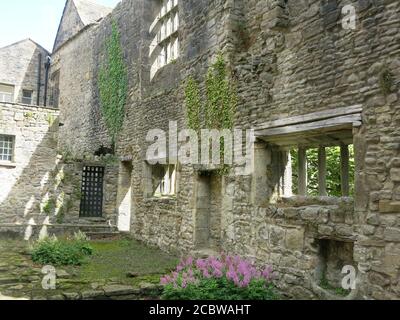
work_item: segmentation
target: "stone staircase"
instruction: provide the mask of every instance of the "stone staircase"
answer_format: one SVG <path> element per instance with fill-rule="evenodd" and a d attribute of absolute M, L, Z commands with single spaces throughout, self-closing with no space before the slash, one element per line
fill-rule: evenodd
<path fill-rule="evenodd" d="M 91 240 L 117 238 L 120 234 L 116 226 L 112 226 L 102 221 L 97 222 L 95 221 L 80 221 L 79 223 L 73 224 L 52 224 L 46 226 L 48 235 L 54 235 L 58 236 L 69 235 L 73 235 L 80 231 L 86 234 Z M 31 239 L 37 239 L 44 226 L 42 225 L 36 225 L 30 226 L 27 224 L 20 225 L 10 224 L 0 224 L 0 238 L 6 238 L 23 239 L 28 227 L 32 229 L 32 235 Z"/>

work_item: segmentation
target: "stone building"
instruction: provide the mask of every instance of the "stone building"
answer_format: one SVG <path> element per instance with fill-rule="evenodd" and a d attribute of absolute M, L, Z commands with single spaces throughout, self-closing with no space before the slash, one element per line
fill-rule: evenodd
<path fill-rule="evenodd" d="M 27 39 L 0 49 L 0 213 L 0 231 L 19 231 L 23 233 L 38 225 L 42 225 L 46 221 L 46 216 L 39 216 L 43 212 L 41 203 L 45 200 L 48 187 L 49 173 L 55 166 L 57 151 L 58 111 L 51 107 L 53 92 L 49 84 L 50 64 L 50 53 L 31 39 Z"/>
<path fill-rule="evenodd" d="M 80 1 L 68 0 L 52 56 L 52 76 L 59 91 L 58 172 L 69 172 L 53 195 L 71 200 L 63 212 L 63 221 L 57 221 L 57 214 L 52 215 L 51 224 L 106 224 L 130 232 L 138 239 L 171 252 L 201 255 L 224 251 L 255 259 L 261 264 L 270 263 L 277 272 L 279 288 L 290 297 L 313 298 L 340 298 L 321 284 L 323 279 L 331 287 L 340 287 L 343 266 L 354 266 L 358 285 L 345 299 L 400 299 L 400 136 L 399 132 L 400 6 L 398 1 L 359 0 L 355 1 L 327 0 L 294 1 L 274 0 L 124 0 L 109 14 L 101 19 L 92 19 L 84 26 L 83 20 L 78 23 Z M 223 55 L 238 92 L 238 103 L 233 125 L 237 129 L 254 129 L 255 140 L 251 150 L 253 169 L 247 174 L 237 174 L 241 169 L 236 166 L 223 176 L 213 166 L 196 166 L 182 163 L 154 164 L 145 156 L 150 145 L 146 138 L 151 129 L 170 131 L 170 121 L 176 121 L 178 132 L 189 127 L 185 99 L 185 86 L 190 75 L 201 84 L 206 82 L 208 68 L 214 63 L 219 53 Z M 113 33 L 113 23 L 118 28 L 123 59 L 127 69 L 127 96 L 123 126 L 114 147 L 103 115 L 99 90 L 101 69 L 107 61 L 107 43 Z M 340 148 L 341 196 L 330 196 L 326 186 L 326 150 L 332 147 Z M 309 196 L 307 156 L 310 148 L 318 148 L 318 196 Z M 291 173 L 291 151 L 298 154 L 297 177 Z M 350 163 L 355 162 L 354 193 L 350 192 Z M 177 137 L 172 134 L 168 139 L 177 144 Z M 353 12 L 356 16 L 354 29 L 351 25 Z M 350 146 L 354 149 L 354 160 L 351 155 Z"/>
<path fill-rule="evenodd" d="M 50 92 L 48 90 L 48 79 L 50 64 L 50 53 L 45 49 L 30 39 L 26 39 L 2 48 L 0 48 L 0 102 L 17 103 L 41 106 L 49 105 Z"/>

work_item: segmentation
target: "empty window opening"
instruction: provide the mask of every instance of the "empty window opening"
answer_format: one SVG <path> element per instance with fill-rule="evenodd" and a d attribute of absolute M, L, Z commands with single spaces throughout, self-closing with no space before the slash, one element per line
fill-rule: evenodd
<path fill-rule="evenodd" d="M 121 162 L 120 167 L 119 173 L 118 192 L 118 227 L 119 231 L 126 232 L 130 231 L 131 223 L 132 197 L 132 169 L 133 171 L 132 161 L 128 161 L 124 162 Z"/>
<path fill-rule="evenodd" d="M 150 27 L 150 33 L 154 35 L 153 41 L 151 43 L 149 53 L 151 64 L 150 78 L 152 79 L 159 70 L 179 57 L 179 41 L 178 37 L 179 21 L 178 0 L 160 0 L 160 7 L 157 15 Z"/>
<path fill-rule="evenodd" d="M 15 138 L 14 136 L 4 135 L 0 135 L 0 161 L 7 162 L 13 162 L 14 160 L 14 144 Z"/>
<path fill-rule="evenodd" d="M 80 217 L 102 217 L 103 203 L 103 184 L 105 168 L 104 167 L 90 166 L 84 166 L 82 176 L 81 198 L 80 211 Z"/>
<path fill-rule="evenodd" d="M 32 104 L 33 92 L 32 90 L 27 90 L 23 89 L 22 92 L 22 103 L 25 104 L 31 105 Z"/>
<path fill-rule="evenodd" d="M 342 289 L 342 280 L 344 276 L 341 272 L 344 266 L 351 266 L 355 267 L 355 264 L 353 256 L 354 250 L 354 243 L 334 240 L 322 239 L 317 239 L 318 251 L 318 262 L 315 277 L 317 281 L 322 288 L 333 292 L 340 295 L 345 295 L 349 293 L 349 291 Z"/>
<path fill-rule="evenodd" d="M 14 86 L 10 85 L 8 85 L 0 84 L 0 102 L 8 103 L 12 103 L 14 99 Z"/>
<path fill-rule="evenodd" d="M 353 145 L 342 145 L 327 147 L 321 146 L 317 148 L 298 148 L 290 150 L 291 158 L 292 184 L 292 189 L 293 193 L 298 195 L 323 196 L 333 196 L 337 197 L 346 196 L 352 196 L 354 193 L 354 175 L 355 171 L 354 154 L 354 149 Z"/>
<path fill-rule="evenodd" d="M 165 165 L 157 164 L 155 165 L 149 165 L 150 173 L 150 177 L 148 177 L 152 180 L 148 182 L 150 182 L 151 192 L 148 192 L 148 195 L 155 197 L 172 196 L 176 194 L 176 165 Z"/>

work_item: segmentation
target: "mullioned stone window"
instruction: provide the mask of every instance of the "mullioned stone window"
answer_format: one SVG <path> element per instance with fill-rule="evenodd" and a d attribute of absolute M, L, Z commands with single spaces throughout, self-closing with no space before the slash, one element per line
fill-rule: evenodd
<path fill-rule="evenodd" d="M 14 136 L 4 135 L 0 135 L 0 162 L 13 162 L 14 146 L 14 142 L 15 138 Z"/>
<path fill-rule="evenodd" d="M 256 201 L 260 200 L 267 194 L 270 201 L 275 201 L 280 198 L 288 198 L 294 195 L 305 196 L 323 196 L 348 197 L 353 195 L 354 187 L 355 155 L 356 149 L 353 145 L 353 131 L 361 125 L 360 105 L 329 110 L 267 122 L 255 131 L 260 144 L 255 148 L 255 161 Z"/>
<path fill-rule="evenodd" d="M 178 0 L 164 0 L 160 2 L 161 6 L 160 10 L 150 27 L 150 32 L 154 37 L 150 45 L 149 55 L 151 64 L 150 79 L 153 79 L 158 70 L 177 59 L 179 56 L 179 38 L 178 40 L 179 21 Z"/>
<path fill-rule="evenodd" d="M 0 84 L 0 102 L 5 102 L 12 103 L 14 98 L 14 86 L 10 85 Z"/>

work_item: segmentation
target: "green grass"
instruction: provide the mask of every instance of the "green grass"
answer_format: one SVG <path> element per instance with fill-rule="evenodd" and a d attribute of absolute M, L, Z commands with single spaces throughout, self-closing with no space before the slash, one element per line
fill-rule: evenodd
<path fill-rule="evenodd" d="M 140 282 L 159 283 L 161 276 L 175 268 L 178 262 L 177 258 L 163 252 L 156 248 L 149 247 L 134 240 L 128 239 L 120 239 L 122 240 L 102 241 L 95 241 L 90 243 L 93 248 L 93 255 L 87 259 L 87 262 L 78 269 L 79 274 L 79 278 L 91 281 L 110 279 L 129 284 L 140 284 Z M 136 273 L 138 276 L 134 278 L 127 277 L 127 273 Z"/>

